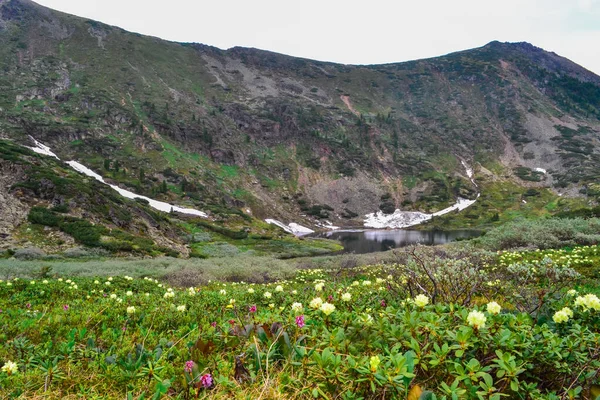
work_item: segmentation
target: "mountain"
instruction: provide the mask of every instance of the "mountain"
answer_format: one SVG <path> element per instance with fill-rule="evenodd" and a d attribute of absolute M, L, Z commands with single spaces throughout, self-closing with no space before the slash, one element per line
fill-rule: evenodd
<path fill-rule="evenodd" d="M 600 77 L 566 59 L 526 43 L 491 42 L 483 47 L 429 59 L 382 65 L 346 65 L 303 59 L 250 48 L 219 49 L 202 44 L 170 42 L 47 9 L 27 0 L 0 0 L 0 139 L 2 181 L 0 213 L 7 216 L 0 225 L 0 232 L 13 247 L 33 242 L 27 230 L 43 224 L 30 214 L 54 207 L 53 217 L 74 218 L 131 236 L 122 247 L 128 251 L 133 240 L 146 240 L 154 250 L 165 247 L 188 254 L 191 246 L 184 238 L 219 228 L 260 236 L 280 235 L 279 230 L 262 222 L 268 218 L 297 223 L 315 229 L 330 222 L 339 226 L 363 226 L 365 215 L 379 211 L 387 215 L 397 210 L 430 213 L 445 209 L 461 198 L 478 201 L 464 211 L 434 218 L 433 224 L 441 227 L 490 225 L 520 216 L 541 215 L 596 205 L 600 191 Z M 141 201 L 119 199 L 108 187 L 76 173 L 57 160 L 19 150 L 20 146 L 33 146 L 34 139 L 50 147 L 61 160 L 75 160 L 122 188 L 165 202 L 201 210 L 210 215 L 202 222 L 179 216 L 148 216 L 150 209 Z M 67 242 L 72 235 L 58 225 L 44 225 Z M 124 208 L 133 218 L 123 220 Z M 62 188 L 61 179 L 70 181 Z"/>

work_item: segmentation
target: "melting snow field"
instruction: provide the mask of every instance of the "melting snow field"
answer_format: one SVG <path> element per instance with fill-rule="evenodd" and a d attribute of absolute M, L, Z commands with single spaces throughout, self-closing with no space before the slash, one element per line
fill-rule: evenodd
<path fill-rule="evenodd" d="M 417 212 L 412 212 L 402 211 L 398 209 L 392 214 L 387 215 L 380 211 L 376 213 L 366 214 L 363 226 L 371 228 L 403 228 L 418 225 L 431 219 L 432 217 L 444 215 L 456 210 L 460 211 L 470 206 L 476 202 L 476 200 L 470 200 L 462 198 L 458 198 L 456 204 L 432 214 Z"/>
<path fill-rule="evenodd" d="M 414 212 L 402 211 L 398 209 L 392 214 L 385 214 L 379 210 L 377 213 L 366 214 L 363 226 L 371 228 L 404 228 L 417 225 L 432 219 L 431 217 L 444 215 L 456 210 L 461 211 L 475 203 L 477 199 L 473 200 L 464 199 L 459 197 L 454 205 L 434 213 L 430 214 L 419 212 Z M 463 160 L 461 163 L 465 169 L 467 175 L 475 187 L 478 187 L 474 180 L 473 169 L 469 167 Z M 478 193 L 477 198 L 480 198 Z"/>
<path fill-rule="evenodd" d="M 146 200 L 151 207 L 164 212 L 168 212 L 172 211 L 191 215 L 195 215 L 207 218 L 209 216 L 205 213 L 194 209 L 184 208 L 159 201 L 140 195 L 111 184 L 106 183 L 102 177 L 98 174 L 81 164 L 75 161 L 68 161 L 67 164 L 77 171 L 95 179 L 109 186 L 113 189 L 117 191 L 120 195 L 129 199 L 134 199 L 138 198 Z"/>
<path fill-rule="evenodd" d="M 209 216 L 205 213 L 198 210 L 180 207 L 146 197 L 121 188 L 115 185 L 110 184 L 104 181 L 103 177 L 76 161 L 67 161 L 66 163 L 75 170 L 85 175 L 93 178 L 109 186 L 113 189 L 117 191 L 120 195 L 129 199 L 134 199 L 138 198 L 146 200 L 152 208 L 165 212 L 173 211 L 185 214 L 194 215 L 207 218 Z M 54 157 L 59 159 L 50 149 L 49 147 L 44 145 L 31 137 L 37 147 L 28 147 L 32 150 L 37 153 Z"/>
<path fill-rule="evenodd" d="M 467 175 L 470 180 L 475 187 L 478 187 L 474 179 L 474 173 L 472 168 L 468 167 L 468 165 L 464 162 L 466 161 L 461 160 L 461 163 L 465 169 Z"/>
<path fill-rule="evenodd" d="M 273 219 L 265 219 L 265 222 L 276 225 L 280 227 L 285 231 L 293 234 L 299 236 L 308 235 L 306 234 L 314 233 L 314 231 L 306 227 L 300 225 L 296 223 L 291 223 L 287 225 L 277 220 Z"/>
<path fill-rule="evenodd" d="M 440 216 L 456 210 L 460 211 L 472 205 L 477 200 L 470 200 L 462 198 L 458 198 L 456 203 L 452 206 L 432 214 L 417 212 L 410 212 L 402 211 L 398 209 L 393 214 L 387 215 L 380 211 L 376 213 L 366 214 L 363 226 L 371 228 L 404 228 L 420 224 L 429 220 L 435 216 Z M 176 212 L 203 217 L 209 217 L 206 213 L 198 210 L 176 206 L 168 203 L 155 200 L 132 192 L 106 182 L 103 177 L 80 163 L 76 161 L 67 161 L 66 163 L 75 170 L 85 175 L 93 178 L 109 186 L 113 189 L 117 191 L 120 195 L 129 199 L 134 199 L 138 198 L 146 200 L 152 208 L 165 212 Z M 271 219 L 266 219 L 266 223 L 277 225 L 289 233 L 299 236 L 315 233 L 311 229 L 295 223 L 285 224 L 277 220 Z M 49 147 L 31 137 L 36 147 L 29 147 L 34 152 L 60 159 L 57 155 L 51 151 Z M 473 177 L 473 170 L 467 166 L 465 162 L 461 161 L 465 169 L 468 176 L 476 187 Z M 340 229 L 327 221 L 327 224 L 321 227 L 333 230 Z M 545 173 L 540 167 L 535 169 Z"/>
<path fill-rule="evenodd" d="M 322 224 L 322 222 L 318 222 L 316 223 L 318 227 L 333 231 L 335 230 L 339 230 L 341 228 L 339 227 L 334 225 L 329 221 L 325 220 Z"/>
<path fill-rule="evenodd" d="M 31 136 L 29 136 L 33 141 L 36 146 L 37 147 L 27 147 L 30 149 L 39 154 L 41 154 L 53 157 L 60 160 L 57 155 L 52 152 L 48 146 L 46 146 Z"/>

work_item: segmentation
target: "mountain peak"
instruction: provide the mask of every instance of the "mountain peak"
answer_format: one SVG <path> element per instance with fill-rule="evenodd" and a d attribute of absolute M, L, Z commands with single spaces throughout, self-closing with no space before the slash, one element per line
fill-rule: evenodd
<path fill-rule="evenodd" d="M 480 48 L 484 50 L 490 50 L 499 53 L 498 56 L 523 60 L 528 60 L 532 66 L 544 69 L 554 74 L 565 75 L 583 82 L 587 82 L 596 84 L 600 84 L 600 77 L 594 73 L 566 58 L 525 41 L 521 42 L 507 42 L 493 41 Z"/>

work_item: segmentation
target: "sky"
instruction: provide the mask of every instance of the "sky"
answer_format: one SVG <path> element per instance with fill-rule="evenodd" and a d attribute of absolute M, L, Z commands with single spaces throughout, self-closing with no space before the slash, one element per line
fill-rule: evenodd
<path fill-rule="evenodd" d="M 309 0 L 298 1 L 280 0 L 194 0 L 170 0 L 166 1 L 142 0 L 35 0 L 40 4 L 55 9 L 120 27 L 126 30 L 180 42 L 198 42 L 225 49 L 236 46 L 253 47 L 299 57 L 350 64 L 374 64 L 396 62 L 439 56 L 456 51 L 482 46 L 491 41 L 514 42 L 525 41 L 568 58 L 600 76 L 600 0 L 371 0 L 367 1 Z"/>

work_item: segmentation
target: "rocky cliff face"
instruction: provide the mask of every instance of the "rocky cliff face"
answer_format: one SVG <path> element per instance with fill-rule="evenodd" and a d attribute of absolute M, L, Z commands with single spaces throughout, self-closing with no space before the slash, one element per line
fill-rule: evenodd
<path fill-rule="evenodd" d="M 24 145 L 30 135 L 54 148 L 61 158 L 78 160 L 114 181 L 144 194 L 208 210 L 226 220 L 240 212 L 260 218 L 272 217 L 313 226 L 327 219 L 338 225 L 361 225 L 365 214 L 381 210 L 392 213 L 396 208 L 433 213 L 453 203 L 458 197 L 473 198 L 480 190 L 482 207 L 471 212 L 470 224 L 486 223 L 493 215 L 520 206 L 527 190 L 541 191 L 546 202 L 558 193 L 581 196 L 600 173 L 600 78 L 568 60 L 525 43 L 491 43 L 483 47 L 430 59 L 404 63 L 368 66 L 341 65 L 296 58 L 254 49 L 238 48 L 223 50 L 199 44 L 174 43 L 134 34 L 96 22 L 55 12 L 25 0 L 0 0 L 0 134 Z M 478 189 L 467 175 L 464 165 L 475 170 Z M 19 203 L 8 197 L 11 209 L 20 209 Z"/>
<path fill-rule="evenodd" d="M 2 215 L 0 222 L 0 239 L 7 240 L 11 232 L 18 226 L 25 221 L 29 207 L 21 202 L 17 195 L 11 189 L 13 185 L 24 179 L 25 175 L 22 167 L 11 162 L 0 160 L 0 215 Z"/>

